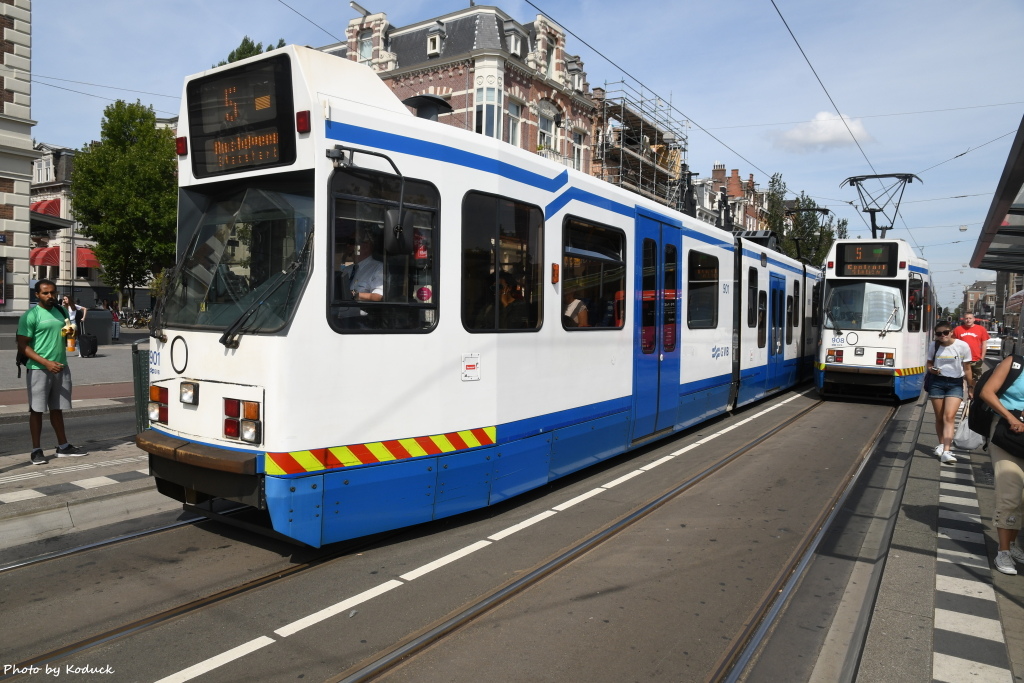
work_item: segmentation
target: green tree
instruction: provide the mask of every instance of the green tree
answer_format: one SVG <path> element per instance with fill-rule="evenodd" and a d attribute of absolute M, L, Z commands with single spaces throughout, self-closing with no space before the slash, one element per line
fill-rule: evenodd
<path fill-rule="evenodd" d="M 76 154 L 72 175 L 72 215 L 83 224 L 82 233 L 97 242 L 94 251 L 103 265 L 101 280 L 122 293 L 130 293 L 175 260 L 176 184 L 177 162 L 173 132 L 169 129 L 157 128 L 155 114 L 151 107 L 119 100 L 105 109 L 101 127 L 100 140 L 88 144 Z"/>
<path fill-rule="evenodd" d="M 776 233 L 780 240 L 780 246 L 785 254 L 794 258 L 798 256 L 797 242 L 799 242 L 799 255 L 812 265 L 823 264 L 835 239 L 847 238 L 848 221 L 844 219 L 836 221 L 834 215 L 821 211 L 815 201 L 802 192 L 795 200 L 785 200 L 788 189 L 780 174 L 776 173 L 771 178 L 766 198 L 767 220 L 768 229 Z"/>
<path fill-rule="evenodd" d="M 222 66 L 275 49 L 275 46 L 269 43 L 265 51 L 263 47 L 263 43 L 254 43 L 248 35 L 244 35 L 239 47 L 229 53 L 226 61 L 222 61 L 215 66 Z M 283 39 L 279 39 L 276 48 L 284 47 L 285 43 Z"/>

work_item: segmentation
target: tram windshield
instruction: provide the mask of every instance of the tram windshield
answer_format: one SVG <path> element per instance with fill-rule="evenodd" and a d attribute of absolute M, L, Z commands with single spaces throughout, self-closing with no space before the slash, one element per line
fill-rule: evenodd
<path fill-rule="evenodd" d="M 314 203 L 311 189 L 308 194 L 256 187 L 227 186 L 221 193 L 200 196 L 188 195 L 184 198 L 180 229 L 194 234 L 188 247 L 173 271 L 165 295 L 166 324 L 170 326 L 223 329 L 235 323 L 255 305 L 257 309 L 245 316 L 243 330 L 249 333 L 272 332 L 282 328 L 291 316 L 309 272 L 306 244 L 312 237 Z M 196 208 L 194 220 L 189 220 L 188 199 Z"/>
<path fill-rule="evenodd" d="M 903 328 L 905 312 L 902 287 L 898 285 L 866 281 L 852 282 L 841 282 L 829 281 L 826 286 L 824 312 L 824 326 L 849 331 L 893 331 Z"/>

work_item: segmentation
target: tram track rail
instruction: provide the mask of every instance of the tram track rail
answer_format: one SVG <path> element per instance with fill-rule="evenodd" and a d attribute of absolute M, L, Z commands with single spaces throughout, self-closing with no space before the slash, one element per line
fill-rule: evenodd
<path fill-rule="evenodd" d="M 471 621 L 493 609 L 593 550 L 686 491 L 705 481 L 751 450 L 804 418 L 824 403 L 817 401 L 793 416 L 762 433 L 646 503 L 597 530 L 581 541 L 514 582 L 501 586 L 441 623 L 418 631 L 383 652 L 352 667 L 332 681 L 366 681 L 374 679 L 426 649 Z M 295 576 L 371 547 L 403 534 L 405 529 L 359 540 L 299 564 L 269 573 L 261 577 L 116 627 L 18 662 L 18 668 L 48 664 L 82 653 L 147 630 L 173 620 Z M 872 445 L 892 416 L 891 412 L 871 440 Z M 0 680 L 15 680 L 20 674 L 0 676 Z M 126 541 L 136 534 L 125 538 L 111 539 L 107 544 Z M 88 548 L 83 547 L 72 551 L 82 552 Z M 164 530 L 150 530 L 150 535 Z M 760 623 L 762 619 L 751 620 Z"/>
<path fill-rule="evenodd" d="M 329 679 L 329 683 L 363 683 L 374 680 L 403 664 L 455 632 L 607 542 L 691 488 L 705 481 L 751 450 L 803 419 L 825 402 L 818 401 L 803 410 L 719 459 L 698 473 L 595 532 L 520 578 L 504 585 L 472 602 L 448 618 L 408 637 L 391 648 L 364 661 Z M 799 574 L 855 483 L 881 435 L 896 413 L 893 407 L 882 421 L 824 510 L 777 577 L 740 635 L 731 645 L 725 657 L 716 666 L 716 674 L 709 680 L 720 680 L 754 652 L 770 626 L 769 618 L 776 615 L 789 595 L 782 590 L 796 583 Z"/>

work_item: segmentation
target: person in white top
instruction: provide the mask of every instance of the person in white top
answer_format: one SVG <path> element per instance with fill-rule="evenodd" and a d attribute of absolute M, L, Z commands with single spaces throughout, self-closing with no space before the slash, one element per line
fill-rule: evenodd
<path fill-rule="evenodd" d="M 928 393 L 935 415 L 936 432 L 940 443 L 936 447 L 934 451 L 942 463 L 957 462 L 950 450 L 954 434 L 956 415 L 964 395 L 964 380 L 968 385 L 968 393 L 972 393 L 975 380 L 972 375 L 972 352 L 967 343 L 952 336 L 952 326 L 944 321 L 937 324 L 934 329 L 934 340 L 929 346 L 927 354 L 927 373 L 932 375 Z"/>
<path fill-rule="evenodd" d="M 383 263 L 373 257 L 375 243 L 372 235 L 364 232 L 356 243 L 354 263 L 341 269 L 337 275 L 336 286 L 341 290 L 347 292 L 353 302 L 375 302 L 383 300 L 384 284 L 384 274 Z M 366 311 L 356 306 L 345 306 L 339 310 L 338 317 L 343 320 L 348 319 L 353 322 L 360 317 L 368 315 Z"/>

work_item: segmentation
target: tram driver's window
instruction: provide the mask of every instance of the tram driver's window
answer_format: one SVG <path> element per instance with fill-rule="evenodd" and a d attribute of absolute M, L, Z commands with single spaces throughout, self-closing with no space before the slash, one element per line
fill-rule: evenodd
<path fill-rule="evenodd" d="M 718 313 L 719 265 L 718 258 L 698 251 L 690 251 L 688 259 L 687 322 L 689 329 L 699 329 L 716 328 Z"/>
<path fill-rule="evenodd" d="M 625 234 L 619 230 L 595 224 L 570 216 L 564 223 L 564 240 L 561 278 L 562 286 L 562 326 L 569 330 L 586 329 L 620 329 L 624 326 L 625 298 Z"/>
<path fill-rule="evenodd" d="M 437 323 L 437 213 L 439 202 L 437 190 L 427 183 L 406 178 L 403 189 L 401 179 L 391 175 L 360 169 L 338 170 L 332 178 L 333 204 L 333 248 L 330 255 L 331 276 L 328 283 L 329 301 L 329 322 L 340 333 L 429 332 Z M 411 248 L 390 249 L 384 238 L 385 215 L 388 210 L 398 209 L 400 199 L 403 211 L 402 226 L 412 237 Z"/>
<path fill-rule="evenodd" d="M 464 328 L 473 332 L 537 331 L 542 325 L 543 212 L 537 207 L 503 197 L 471 192 L 464 197 L 462 217 L 462 320 Z"/>

